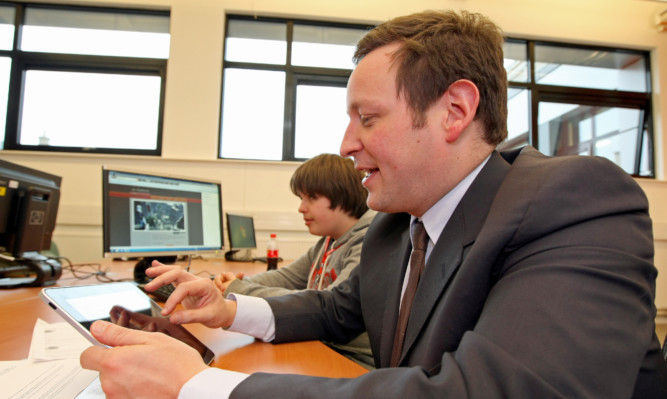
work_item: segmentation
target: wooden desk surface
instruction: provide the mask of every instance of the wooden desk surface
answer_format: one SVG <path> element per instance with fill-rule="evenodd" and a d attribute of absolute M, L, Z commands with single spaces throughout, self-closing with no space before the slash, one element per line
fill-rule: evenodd
<path fill-rule="evenodd" d="M 219 329 L 213 330 L 200 325 L 185 326 L 212 349 L 216 354 L 213 366 L 246 373 L 260 372 L 287 373 L 334 377 L 355 377 L 365 373 L 366 369 L 334 351 L 318 341 L 278 344 L 263 343 L 249 336 Z M 39 298 L 38 294 L 42 287 L 0 289 L 0 360 L 18 360 L 27 358 L 32 338 L 32 331 L 38 318 L 51 323 L 63 321 L 61 317 Z M 266 269 L 266 265 L 262 263 L 227 262 L 221 259 L 192 260 L 191 271 L 196 274 L 206 276 L 226 271 L 248 275 L 260 273 Z M 114 279 L 131 279 L 134 262 L 104 260 L 100 263 L 102 270 L 107 270 L 107 275 Z M 94 276 L 81 280 L 75 278 L 66 270 L 57 282 L 57 286 L 96 284 L 100 283 Z M 184 267 L 187 262 L 179 262 Z"/>

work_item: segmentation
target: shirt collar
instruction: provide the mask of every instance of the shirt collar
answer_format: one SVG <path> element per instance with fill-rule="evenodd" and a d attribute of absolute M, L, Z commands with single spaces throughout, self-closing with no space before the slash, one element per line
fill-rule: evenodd
<path fill-rule="evenodd" d="M 441 233 L 444 229 L 452 214 L 466 192 L 481 170 L 488 161 L 491 155 L 490 155 L 482 162 L 469 174 L 451 190 L 428 210 L 424 214 L 421 219 L 429 237 L 429 242 L 426 256 L 428 256 L 435 242 L 437 242 Z M 411 222 L 417 219 L 412 215 Z"/>

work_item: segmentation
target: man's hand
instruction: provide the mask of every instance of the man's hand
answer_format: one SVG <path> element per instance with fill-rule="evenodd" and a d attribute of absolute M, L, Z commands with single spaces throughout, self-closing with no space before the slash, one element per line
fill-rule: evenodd
<path fill-rule="evenodd" d="M 99 371 L 101 386 L 108 398 L 129 398 L 152 397 L 176 398 L 184 384 L 195 375 L 207 368 L 198 352 L 184 343 L 163 334 L 129 329 L 103 321 L 97 321 L 91 325 L 91 333 L 101 343 L 113 347 L 107 348 L 92 345 L 81 354 L 80 360 L 82 368 Z"/>
<path fill-rule="evenodd" d="M 166 266 L 154 261 L 152 266 L 146 270 L 146 274 L 154 279 L 145 286 L 146 290 L 151 291 L 167 284 L 174 284 L 176 288 L 165 303 L 162 312 L 165 316 L 169 315 L 169 319 L 173 324 L 201 323 L 211 328 L 230 327 L 236 315 L 236 301 L 224 299 L 210 278 L 201 278 L 193 275 L 176 266 Z M 183 305 L 183 309 L 175 310 L 179 303 Z"/>
<path fill-rule="evenodd" d="M 215 277 L 214 282 L 216 286 L 223 294 L 227 288 L 234 280 L 239 279 L 243 279 L 244 275 L 243 273 L 239 273 L 235 275 L 230 272 L 224 272 Z"/>

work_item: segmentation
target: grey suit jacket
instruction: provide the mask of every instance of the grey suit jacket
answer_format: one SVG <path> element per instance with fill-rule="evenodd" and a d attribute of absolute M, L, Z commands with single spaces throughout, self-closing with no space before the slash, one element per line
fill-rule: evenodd
<path fill-rule="evenodd" d="M 367 328 L 378 369 L 355 379 L 326 379 L 302 376 L 252 375 L 236 388 L 231 397 L 294 398 L 298 397 L 365 398 L 445 397 L 458 398 L 638 398 L 667 397 L 667 372 L 654 331 L 656 270 L 653 261 L 652 229 L 646 197 L 631 177 L 605 159 L 588 157 L 546 157 L 529 147 L 520 152 L 494 153 L 462 199 L 430 255 L 417 292 L 399 368 L 389 368 L 401 287 L 410 250 L 408 232 L 409 214 L 379 214 L 365 237 L 360 265 L 346 282 L 328 292 L 307 292 L 268 300 L 276 319 L 276 342 L 321 339 L 344 342 Z"/>

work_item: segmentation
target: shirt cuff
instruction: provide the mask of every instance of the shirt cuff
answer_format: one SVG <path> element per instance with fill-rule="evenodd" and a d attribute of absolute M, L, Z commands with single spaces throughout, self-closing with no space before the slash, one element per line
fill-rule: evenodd
<path fill-rule="evenodd" d="M 228 398 L 235 387 L 248 377 L 248 374 L 210 367 L 205 370 L 197 374 L 185 383 L 179 392 L 178 399 L 189 399 Z"/>
<path fill-rule="evenodd" d="M 273 341 L 275 337 L 275 319 L 271 309 L 266 299 L 236 294 L 229 294 L 228 299 L 237 301 L 237 309 L 235 318 L 232 324 L 227 330 L 237 332 L 249 335 L 267 342 Z"/>

